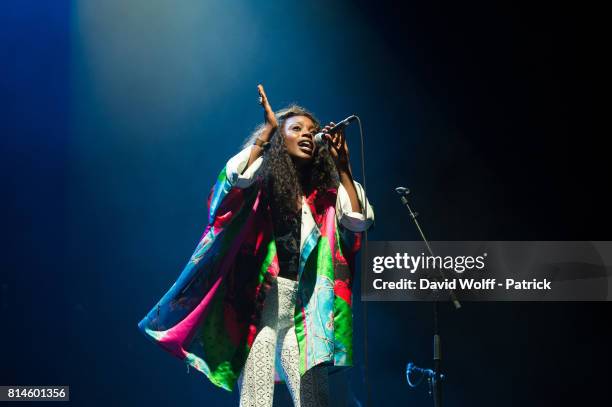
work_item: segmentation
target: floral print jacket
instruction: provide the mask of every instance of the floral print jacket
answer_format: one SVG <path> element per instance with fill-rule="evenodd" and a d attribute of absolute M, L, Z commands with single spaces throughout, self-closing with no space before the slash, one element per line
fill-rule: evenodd
<path fill-rule="evenodd" d="M 266 295 L 279 271 L 269 205 L 258 174 L 263 158 L 259 158 L 244 172 L 250 150 L 246 148 L 231 159 L 220 173 L 208 199 L 208 224 L 191 257 L 176 281 L 161 299 L 137 325 L 146 336 L 165 350 L 206 375 L 216 385 L 231 391 L 235 386 L 256 335 Z M 347 192 L 343 187 L 312 194 L 303 200 L 300 256 L 298 274 L 298 293 L 294 314 L 295 330 L 300 352 L 300 374 L 319 364 L 340 367 L 352 366 L 352 293 L 355 254 L 360 249 L 361 233 L 373 223 L 374 214 L 361 186 L 355 182 L 360 202 L 367 215 L 352 212 Z"/>

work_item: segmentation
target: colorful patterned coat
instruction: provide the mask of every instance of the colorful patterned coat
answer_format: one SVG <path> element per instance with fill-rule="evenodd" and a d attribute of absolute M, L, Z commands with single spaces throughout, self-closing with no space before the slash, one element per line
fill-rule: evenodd
<path fill-rule="evenodd" d="M 231 391 L 235 386 L 256 335 L 265 298 L 279 271 L 268 199 L 256 175 L 261 163 L 261 157 L 242 174 L 249 152 L 247 148 L 230 160 L 218 177 L 208 199 L 208 224 L 192 256 L 175 283 L 138 325 L 145 335 L 164 349 L 206 375 L 214 384 Z M 355 183 L 362 206 L 368 205 L 368 220 L 360 214 L 351 213 L 347 194 L 343 187 L 318 194 L 314 193 L 304 200 L 300 259 L 298 273 L 298 292 L 294 316 L 295 330 L 299 348 L 301 374 L 319 364 L 340 367 L 352 366 L 352 294 L 354 257 L 360 246 L 361 232 L 373 222 L 373 212 L 359 184 Z"/>

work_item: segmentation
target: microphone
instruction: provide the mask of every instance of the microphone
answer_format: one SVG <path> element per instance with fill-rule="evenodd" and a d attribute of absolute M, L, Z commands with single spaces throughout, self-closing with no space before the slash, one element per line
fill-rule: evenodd
<path fill-rule="evenodd" d="M 399 187 L 395 188 L 395 190 L 399 195 L 404 196 L 409 194 L 410 192 L 410 190 L 408 188 L 404 187 Z"/>
<path fill-rule="evenodd" d="M 322 146 L 325 142 L 324 136 L 327 132 L 327 134 L 334 134 L 348 126 L 352 122 L 357 119 L 358 116 L 352 115 L 345 119 L 335 125 L 325 133 L 326 132 L 321 132 L 317 133 L 314 137 L 314 141 L 317 146 Z"/>

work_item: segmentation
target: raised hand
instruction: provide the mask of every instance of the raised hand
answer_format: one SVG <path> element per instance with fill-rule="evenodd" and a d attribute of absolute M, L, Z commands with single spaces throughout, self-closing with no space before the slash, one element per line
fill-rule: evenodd
<path fill-rule="evenodd" d="M 259 104 L 263 107 L 264 111 L 264 119 L 267 127 L 272 130 L 276 129 L 278 125 L 273 109 L 271 107 L 262 84 L 260 84 L 257 86 L 259 94 Z"/>
<path fill-rule="evenodd" d="M 262 132 L 258 136 L 251 150 L 247 164 L 243 171 L 244 171 L 258 158 L 262 156 L 266 144 L 267 146 L 272 135 L 277 130 L 278 124 L 273 110 L 271 107 L 262 84 L 258 84 L 257 88 L 259 93 L 259 104 L 264 108 L 264 116 L 265 126 Z"/>

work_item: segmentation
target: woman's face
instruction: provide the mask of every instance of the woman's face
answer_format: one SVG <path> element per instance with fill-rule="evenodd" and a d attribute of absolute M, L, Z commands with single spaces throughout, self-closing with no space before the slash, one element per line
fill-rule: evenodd
<path fill-rule="evenodd" d="M 289 154 L 297 165 L 301 165 L 310 162 L 314 156 L 315 151 L 314 134 L 317 128 L 315 124 L 308 116 L 293 116 L 285 120 L 283 128 L 287 150 Z"/>

